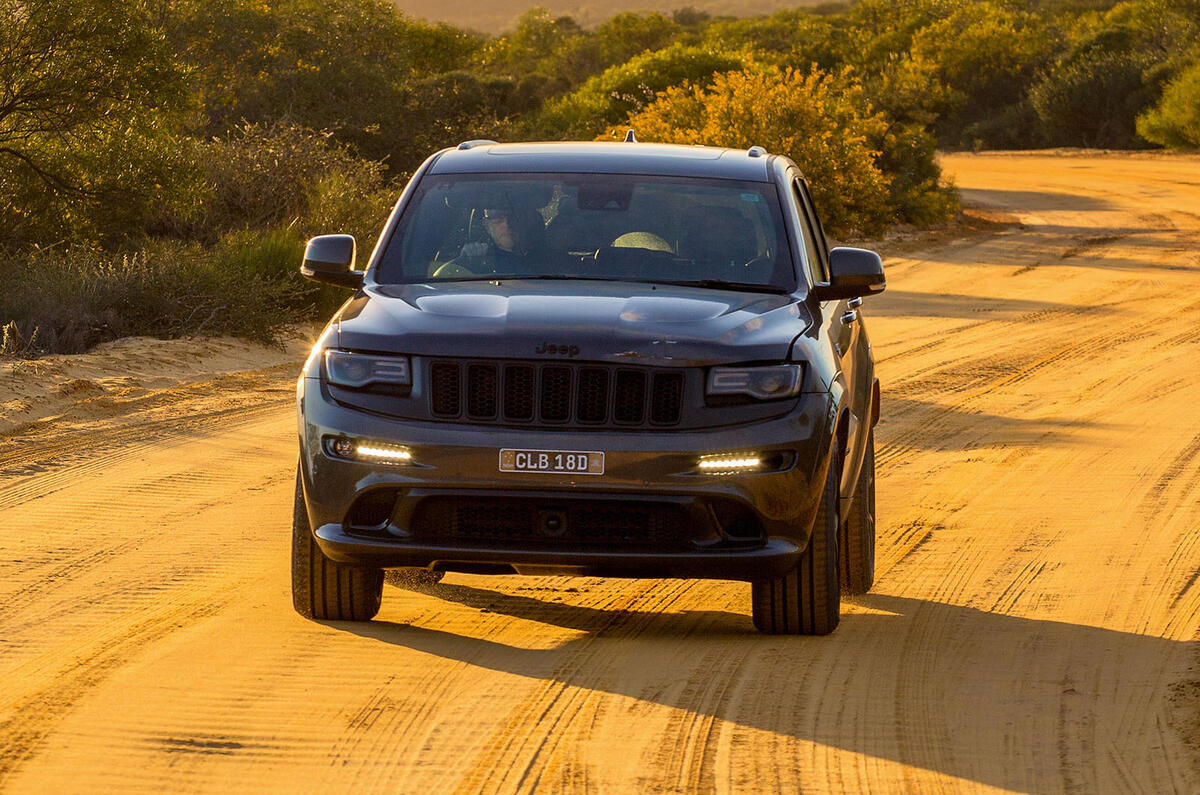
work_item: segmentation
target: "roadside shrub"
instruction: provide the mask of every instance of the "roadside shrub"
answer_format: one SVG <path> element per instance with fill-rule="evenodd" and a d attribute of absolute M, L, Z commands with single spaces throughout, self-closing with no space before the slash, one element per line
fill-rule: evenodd
<path fill-rule="evenodd" d="M 209 250 L 212 266 L 231 278 L 271 293 L 270 299 L 278 308 L 291 310 L 294 322 L 317 316 L 327 316 L 347 298 L 347 292 L 340 288 L 310 282 L 300 275 L 299 271 L 306 239 L 321 231 L 301 234 L 295 227 L 264 230 L 244 230 L 227 234 Z M 379 233 L 373 230 L 367 244 L 360 239 L 358 244 L 359 268 L 363 267 L 373 245 L 373 237 Z M 343 232 L 347 227 L 333 226 L 324 231 Z"/>
<path fill-rule="evenodd" d="M 176 189 L 188 182 L 187 166 L 176 158 L 178 136 L 189 105 L 185 72 L 173 60 L 147 4 L 138 0 L 0 0 L 0 246 L 18 246 L 73 241 L 112 241 L 139 232 L 151 205 L 176 201 Z"/>
<path fill-rule="evenodd" d="M 1046 139 L 1053 145 L 1120 148 L 1137 146 L 1136 116 L 1153 100 L 1153 90 L 1144 84 L 1143 73 L 1153 63 L 1149 55 L 1101 50 L 1089 50 L 1075 58 L 1056 65 L 1029 89 L 1029 100 L 1043 126 Z"/>
<path fill-rule="evenodd" d="M 836 237 L 878 233 L 897 220 L 932 221 L 948 212 L 954 200 L 938 194 L 936 165 L 932 158 L 932 141 L 915 134 L 894 135 L 882 114 L 872 112 L 864 98 L 862 86 L 847 73 L 832 76 L 816 69 L 806 74 L 795 70 L 772 67 L 718 75 L 709 88 L 691 85 L 666 90 L 654 103 L 628 120 L 643 140 L 747 148 L 755 144 L 792 157 L 807 176 L 827 230 Z M 904 177 L 905 187 L 898 195 L 892 191 L 898 182 L 896 173 L 885 173 L 880 163 L 896 168 L 901 163 L 911 172 Z M 893 146 L 891 157 L 881 159 L 881 146 Z M 928 192 L 932 196 L 924 203 L 915 200 Z"/>
<path fill-rule="evenodd" d="M 1158 104 L 1141 115 L 1137 120 L 1137 130 L 1146 140 L 1171 148 L 1200 148 L 1200 60 L 1184 70 L 1168 84 Z"/>
<path fill-rule="evenodd" d="M 8 339 L 24 342 L 24 349 L 11 352 L 29 355 L 41 352 L 80 353 L 99 343 L 125 336 L 147 335 L 171 338 L 199 334 L 229 334 L 263 342 L 275 342 L 286 327 L 312 316 L 317 291 L 294 272 L 299 260 L 295 249 L 290 255 L 290 272 L 286 274 L 276 251 L 240 252 L 236 255 L 193 244 L 155 243 L 133 254 L 113 255 L 95 249 L 37 250 L 20 259 L 5 259 L 0 266 L 0 275 L 7 287 L 0 295 L 0 322 Z"/>
<path fill-rule="evenodd" d="M 291 281 L 297 272 L 302 256 L 304 240 L 293 227 L 268 230 L 247 230 L 231 233 L 223 237 L 213 249 L 213 264 L 223 271 L 247 279 L 260 279 L 270 281 Z"/>
<path fill-rule="evenodd" d="M 373 249 L 389 213 L 400 193 L 399 185 L 386 185 L 373 189 L 363 185 L 361 180 L 344 173 L 333 173 L 322 178 L 309 188 L 307 196 L 308 210 L 298 225 L 299 236 L 303 239 L 322 234 L 350 234 L 355 235 L 360 261 Z M 408 175 L 399 175 L 403 180 Z"/>
<path fill-rule="evenodd" d="M 627 12 L 616 15 L 586 34 L 574 36 L 563 43 L 546 64 L 550 74 L 561 75 L 574 86 L 612 66 L 620 64 L 641 53 L 658 50 L 668 46 L 682 32 L 678 24 L 658 13 L 645 14 Z"/>
<path fill-rule="evenodd" d="M 998 3 L 984 0 L 955 9 L 952 13 L 920 30 L 912 38 L 911 56 L 914 61 L 928 63 L 937 79 L 949 89 L 948 108 L 933 126 L 943 142 L 950 145 L 968 145 L 990 133 L 987 121 L 1023 100 L 1028 86 L 1037 72 L 1049 61 L 1055 45 L 1053 37 L 1039 17 L 1031 13 L 1012 11 Z M 1008 116 L 1010 125 L 1023 117 L 1017 114 Z M 1027 137 L 1033 128 L 1017 132 Z M 996 145 L 984 137 L 984 145 Z"/>
<path fill-rule="evenodd" d="M 392 156 L 409 133 L 399 121 L 408 82 L 465 66 L 481 44 L 476 36 L 446 25 L 431 25 L 407 18 L 387 0 L 278 0 L 268 3 L 257 0 L 176 0 L 164 5 L 167 31 L 179 59 L 191 68 L 203 110 L 202 130 L 205 135 L 225 136 L 246 122 L 269 126 L 284 122 L 333 132 L 337 139 L 374 160 Z"/>
<path fill-rule="evenodd" d="M 482 77 L 463 71 L 453 71 L 412 82 L 406 87 L 403 109 L 394 126 L 403 130 L 403 141 L 398 141 L 394 149 L 396 160 L 391 163 L 392 170 L 413 171 L 434 151 L 472 139 L 496 137 L 500 119 L 527 103 L 516 80 L 506 77 Z"/>
<path fill-rule="evenodd" d="M 268 127 L 256 124 L 242 124 L 228 137 L 194 144 L 193 148 L 204 182 L 203 197 L 198 207 L 188 214 L 163 214 L 153 231 L 211 243 L 227 232 L 240 229 L 261 229 L 294 224 L 302 235 L 316 229 L 328 232 L 327 222 L 348 224 L 339 231 L 361 235 L 372 233 L 386 216 L 387 192 L 381 163 L 359 158 L 328 135 L 285 123 Z"/>
<path fill-rule="evenodd" d="M 888 203 L 892 211 L 894 220 L 919 226 L 925 226 L 943 222 L 952 216 L 959 207 L 957 193 L 951 184 L 943 184 L 942 172 L 936 161 L 937 141 L 933 134 L 920 125 L 894 123 L 887 126 L 880 136 L 870 140 L 871 146 L 879 151 L 874 162 L 887 178 Z"/>
<path fill-rule="evenodd" d="M 807 66 L 814 63 L 824 69 L 833 69 L 837 64 L 837 56 L 834 51 L 833 27 L 830 21 L 803 9 L 783 9 L 769 16 L 718 20 L 707 26 L 703 34 L 703 43 L 714 50 L 753 53 L 756 58 L 782 65 Z"/>
<path fill-rule="evenodd" d="M 592 139 L 608 127 L 641 110 L 654 101 L 658 92 L 687 83 L 693 86 L 709 85 L 716 73 L 742 68 L 746 61 L 744 56 L 693 46 L 674 44 L 664 49 L 641 54 L 590 79 L 570 95 L 547 102 L 533 126 L 535 136 L 551 139 Z"/>

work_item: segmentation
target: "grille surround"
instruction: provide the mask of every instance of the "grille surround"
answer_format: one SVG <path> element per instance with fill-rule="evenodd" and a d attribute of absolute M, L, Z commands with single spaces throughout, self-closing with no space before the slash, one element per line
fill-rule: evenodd
<path fill-rule="evenodd" d="M 537 362 L 438 358 L 428 362 L 428 405 L 431 416 L 477 424 L 537 424 L 551 427 L 612 428 L 667 428 L 681 424 L 687 379 L 680 369 L 637 367 L 592 363 Z"/>

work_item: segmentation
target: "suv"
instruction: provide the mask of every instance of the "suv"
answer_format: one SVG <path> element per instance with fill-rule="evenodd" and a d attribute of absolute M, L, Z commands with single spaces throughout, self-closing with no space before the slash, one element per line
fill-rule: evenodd
<path fill-rule="evenodd" d="M 827 634 L 840 620 L 840 592 L 863 593 L 872 586 L 875 542 L 873 428 L 879 416 L 879 386 L 858 306 L 886 286 L 878 254 L 855 248 L 828 249 L 804 179 L 792 160 L 763 151 L 635 143 L 500 144 L 476 140 L 432 155 L 414 175 L 391 213 L 365 271 L 354 270 L 355 241 L 345 234 L 310 239 L 300 271 L 309 279 L 356 289 L 317 341 L 298 381 L 300 457 L 297 479 L 292 561 L 294 608 L 311 618 L 368 620 L 378 613 L 385 568 L 405 568 L 432 583 L 444 572 L 706 578 L 750 581 L 754 625 L 766 633 Z"/>

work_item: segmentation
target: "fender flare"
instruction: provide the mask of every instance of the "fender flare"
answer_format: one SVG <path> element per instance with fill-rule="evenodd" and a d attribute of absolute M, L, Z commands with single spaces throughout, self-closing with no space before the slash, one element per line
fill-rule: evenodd
<path fill-rule="evenodd" d="M 877 425 L 880 418 L 880 412 L 881 388 L 879 379 L 877 377 L 873 379 L 870 398 L 871 402 L 870 411 L 870 423 L 869 427 L 873 428 Z"/>

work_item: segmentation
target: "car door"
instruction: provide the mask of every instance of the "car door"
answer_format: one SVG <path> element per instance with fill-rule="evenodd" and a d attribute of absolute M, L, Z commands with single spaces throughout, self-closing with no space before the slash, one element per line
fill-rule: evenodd
<path fill-rule="evenodd" d="M 860 382 L 865 373 L 859 372 L 861 366 L 859 350 L 862 332 L 858 311 L 862 298 L 824 301 L 821 305 L 822 319 L 839 361 L 850 409 L 848 441 L 841 492 L 844 497 L 851 493 L 862 459 L 864 437 L 859 431 L 864 425 L 869 405 Z M 802 233 L 813 242 L 805 242 L 806 250 L 810 245 L 814 250 L 816 275 L 823 281 L 828 281 L 828 250 L 827 243 L 806 182 L 802 177 L 797 177 L 793 183 L 798 205 L 802 211 Z"/>

